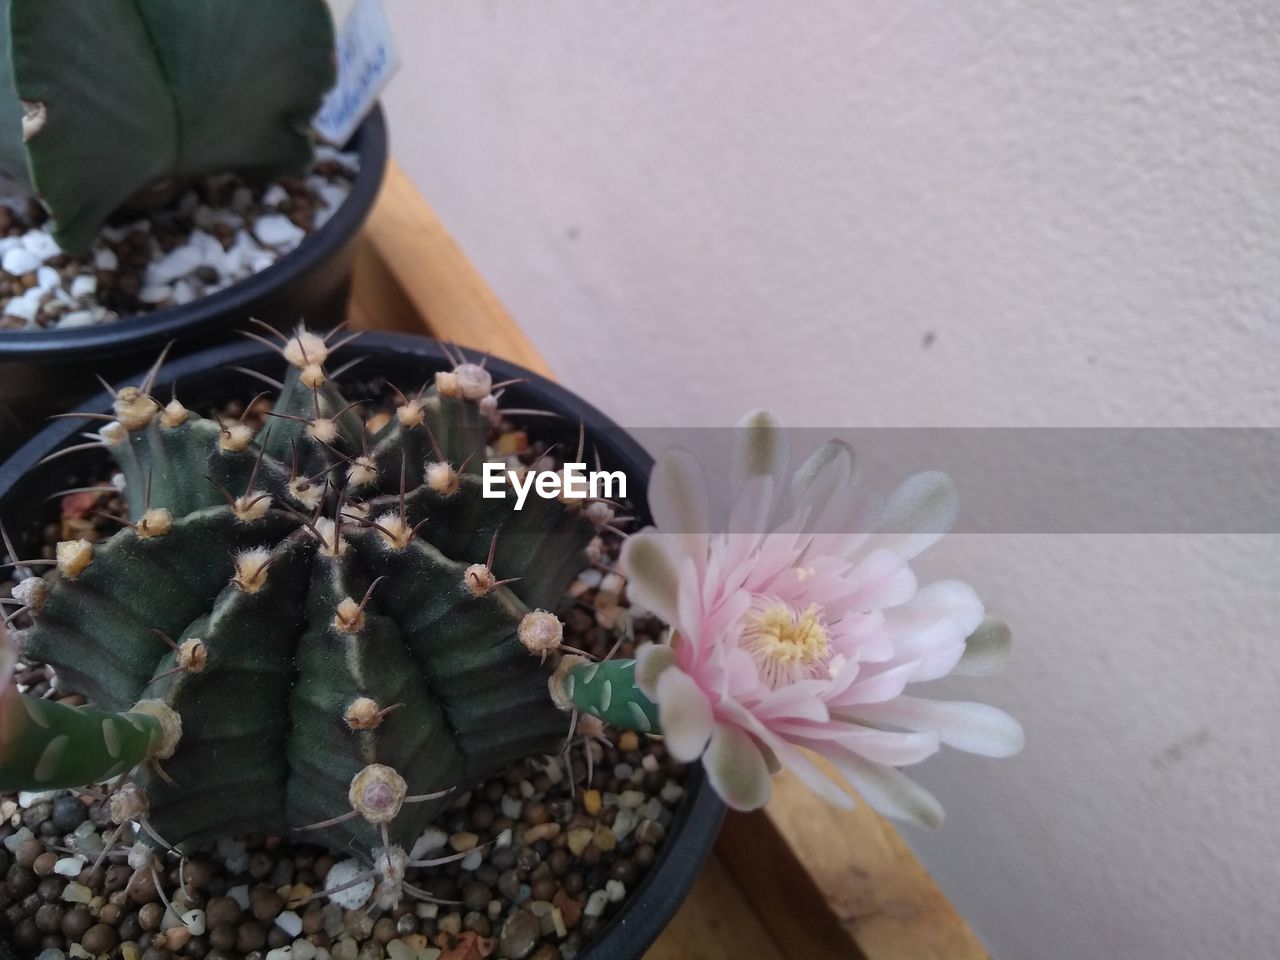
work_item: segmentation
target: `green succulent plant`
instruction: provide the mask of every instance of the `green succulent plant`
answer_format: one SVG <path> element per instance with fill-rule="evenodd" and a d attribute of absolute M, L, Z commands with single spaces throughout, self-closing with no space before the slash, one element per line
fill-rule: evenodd
<path fill-rule="evenodd" d="M 563 749 L 575 714 L 656 733 L 657 710 L 634 686 L 634 662 L 590 662 L 563 645 L 563 626 L 552 612 L 591 557 L 613 512 L 603 501 L 531 498 L 517 511 L 514 498 L 484 497 L 481 475 L 495 403 L 491 376 L 482 366 L 463 362 L 411 397 L 403 394 L 377 430 L 340 392 L 324 367 L 336 347 L 303 329 L 275 347 L 289 364 L 271 415 L 258 431 L 241 420 L 206 420 L 175 400 L 161 406 L 147 384 L 120 389 L 99 436 L 125 477 L 128 524 L 103 542 L 63 541 L 48 576 L 24 580 L 14 592 L 33 616 L 23 640 L 27 656 L 55 667 L 60 688 L 83 694 L 93 706 L 73 708 L 4 690 L 0 695 L 0 789 L 44 789 L 115 780 L 119 822 L 143 816 L 154 835 L 185 850 L 227 835 L 298 831 L 334 847 L 367 849 L 383 877 L 394 879 L 406 849 L 455 794 L 529 756 Z"/>
<path fill-rule="evenodd" d="M 0 171 L 34 189 L 52 211 L 57 241 L 70 252 L 87 248 L 108 216 L 130 201 L 199 175 L 233 171 L 268 177 L 302 170 L 312 157 L 311 121 L 336 76 L 333 19 L 324 0 L 7 0 L 0 4 Z"/>

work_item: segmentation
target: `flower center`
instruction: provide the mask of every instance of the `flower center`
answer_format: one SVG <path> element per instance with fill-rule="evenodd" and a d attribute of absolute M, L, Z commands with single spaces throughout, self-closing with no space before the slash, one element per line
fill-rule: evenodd
<path fill-rule="evenodd" d="M 754 659 L 766 683 L 773 688 L 807 678 L 825 676 L 825 667 L 831 653 L 827 630 L 822 618 L 822 612 L 815 603 L 802 610 L 783 602 L 766 598 L 757 598 L 745 620 L 741 645 Z"/>

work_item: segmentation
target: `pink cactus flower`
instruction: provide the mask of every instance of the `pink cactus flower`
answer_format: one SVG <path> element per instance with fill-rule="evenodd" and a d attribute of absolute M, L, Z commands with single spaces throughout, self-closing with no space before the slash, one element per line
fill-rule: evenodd
<path fill-rule="evenodd" d="M 956 580 L 919 585 L 909 562 L 949 530 L 958 508 L 951 479 L 938 472 L 912 476 L 886 500 L 858 487 L 853 453 L 845 444 L 829 441 L 788 478 L 789 453 L 784 432 L 770 413 L 750 414 L 738 427 L 732 508 L 725 532 L 713 532 L 707 476 L 696 458 L 688 452 L 671 452 L 656 463 L 648 496 L 656 525 L 630 537 L 622 554 L 633 600 L 670 624 L 669 641 L 642 649 L 636 678 L 657 705 L 669 752 L 682 761 L 702 760 L 712 784 L 733 809 L 757 809 L 770 798 L 770 773 L 786 766 L 813 790 L 843 807 L 854 800 L 811 759 L 810 752 L 826 759 L 871 805 L 883 813 L 931 827 L 940 824 L 943 811 L 935 798 L 897 769 L 923 760 L 944 745 L 987 756 L 1009 756 L 1021 750 L 1024 734 L 1015 719 L 986 704 L 929 700 L 903 693 L 907 686 L 957 673 L 983 674 L 997 671 L 1009 646 L 1008 629 L 984 617 L 984 606 L 972 588 Z"/>

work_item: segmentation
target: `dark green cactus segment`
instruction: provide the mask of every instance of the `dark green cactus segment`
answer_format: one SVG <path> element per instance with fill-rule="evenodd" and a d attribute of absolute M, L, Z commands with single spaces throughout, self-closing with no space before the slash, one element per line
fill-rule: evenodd
<path fill-rule="evenodd" d="M 576 575 L 587 565 L 585 551 L 596 532 L 579 509 L 555 500 L 529 496 L 522 511 L 512 510 L 514 499 L 484 498 L 482 478 L 464 474 L 456 494 L 445 497 L 423 486 L 406 498 L 408 524 L 424 523 L 420 535 L 450 558 L 468 563 L 485 562 L 496 539 L 493 570 L 499 580 L 515 579 L 509 588 L 530 608 L 554 608 Z M 396 507 L 397 498 L 383 497 L 371 503 L 371 512 L 375 517 Z"/>
<path fill-rule="evenodd" d="M 635 660 L 611 660 L 597 663 L 585 662 L 576 664 L 567 671 L 562 683 L 564 693 L 578 710 L 619 728 L 648 733 L 660 732 L 658 708 L 635 684 Z"/>
<path fill-rule="evenodd" d="M 404 550 L 388 550 L 380 535 L 365 532 L 351 538 L 365 565 L 384 571 L 388 578 L 378 589 L 378 605 L 399 624 L 407 646 L 443 709 L 465 760 L 468 782 L 500 767 L 511 758 L 555 750 L 565 731 L 565 718 L 549 700 L 545 672 L 529 668 L 538 661 L 520 645 L 515 632 L 526 609 L 514 595 L 501 586 L 482 598 L 472 595 L 464 581 L 465 564 L 451 561 L 429 544 L 417 540 Z M 458 636 L 470 639 L 468 643 L 457 643 Z"/>
<path fill-rule="evenodd" d="M 178 516 L 226 504 L 226 492 L 237 498 L 247 492 L 250 480 L 254 478 L 254 489 L 272 493 L 278 503 L 287 496 L 288 471 L 279 463 L 269 458 L 259 458 L 261 449 L 256 442 L 239 451 L 226 450 L 218 443 L 224 434 L 216 422 L 194 417 L 177 426 L 166 426 L 157 415 L 145 428 L 131 432 L 125 441 L 112 445 L 112 452 L 121 468 L 129 496 L 130 519 L 137 521 L 147 506 L 164 508 Z M 272 423 L 265 436 L 268 442 L 280 428 Z M 151 493 L 149 504 L 141 493 L 149 488 Z"/>
<path fill-rule="evenodd" d="M 335 458 L 307 435 L 307 423 L 320 418 L 334 419 L 338 433 L 331 443 L 332 447 L 349 455 L 359 454 L 362 449 L 363 423 L 359 415 L 330 381 L 313 390 L 301 383 L 301 370 L 290 365 L 281 393 L 274 406 L 270 432 L 264 441 L 268 456 L 284 464 L 291 464 L 297 455 L 299 470 L 305 474 L 313 474 L 332 465 Z"/>
<path fill-rule="evenodd" d="M 383 490 L 398 490 L 402 461 L 404 465 L 407 489 L 413 490 L 425 481 L 425 464 L 441 462 L 467 474 L 477 473 L 484 459 L 488 426 L 475 404 L 461 399 L 440 397 L 432 386 L 421 397 L 413 400 L 423 422 L 407 426 L 396 416 L 373 436 L 371 452 L 380 466 L 379 481 Z"/>
<path fill-rule="evenodd" d="M 10 691 L 3 695 L 3 738 L 3 761 L 0 765 L 0 790 L 55 789 L 99 782 L 125 772 L 147 758 L 161 738 L 160 724 L 154 717 L 140 713 L 114 714 L 99 710 L 76 708 Z"/>
<path fill-rule="evenodd" d="M 231 577 L 235 552 L 277 539 L 297 524 L 288 515 L 274 514 L 252 524 L 239 523 L 224 506 L 176 519 L 168 535 L 146 539 L 130 528 L 95 547 L 93 561 L 75 580 L 59 579 L 34 627 L 27 634 L 28 655 L 56 665 L 64 681 L 105 709 L 123 710 L 144 696 L 157 662 L 167 648 L 156 630 L 177 638 L 193 620 L 209 611 L 211 597 L 216 597 Z"/>
<path fill-rule="evenodd" d="M 321 556 L 313 567 L 307 614 L 309 624 L 298 648 L 298 679 L 291 696 L 292 731 L 288 746 L 288 822 L 296 826 L 322 822 L 336 815 L 331 798 L 345 794 L 353 777 L 368 764 L 381 763 L 402 772 L 411 796 L 438 792 L 466 782 L 462 758 L 454 747 L 454 735 L 394 621 L 377 613 L 376 595 L 345 631 L 336 624 L 338 607 L 347 598 L 360 602 L 370 585 L 350 556 L 339 561 Z M 450 800 L 444 799 L 407 805 L 390 827 L 393 841 L 407 847 Z M 376 830 L 360 818 L 320 832 L 307 832 L 308 839 L 327 840 L 335 847 L 347 847 L 351 840 L 367 848 L 380 842 Z M 366 698 L 380 709 L 392 708 L 370 728 L 354 730 L 345 718 L 358 698 Z"/>
<path fill-rule="evenodd" d="M 9 30 L 0 94 L 0 117 L 21 117 L 21 100 L 36 104 L 43 122 L 29 122 L 24 144 L 23 124 L 5 124 L 0 158 L 7 173 L 32 186 L 52 208 L 60 244 L 72 251 L 89 246 L 102 223 L 116 210 L 152 186 L 208 173 L 239 170 L 270 176 L 302 169 L 311 157 L 310 120 L 334 79 L 333 24 L 324 0 L 153 0 L 2 0 L 0 14 Z"/>
<path fill-rule="evenodd" d="M 292 366 L 266 432 L 255 438 L 243 424 L 216 424 L 180 407 L 156 408 L 137 392 L 116 398 L 119 423 L 102 431 L 124 474 L 134 525 L 96 546 L 86 567 L 84 550 L 69 551 L 28 631 L 28 653 L 55 667 L 62 683 L 108 709 L 126 709 L 142 696 L 159 699 L 181 717 L 183 736 L 172 756 L 135 776 L 151 797 L 150 821 L 167 841 L 187 847 L 227 834 L 289 831 L 338 820 L 308 836 L 342 850 L 381 845 L 383 831 L 352 813 L 348 792 L 354 776 L 372 765 L 394 771 L 412 797 L 469 788 L 528 756 L 558 752 L 568 731 L 568 715 L 554 705 L 548 685 L 553 665 L 520 642 L 542 650 L 538 633 L 520 630 L 531 609 L 556 609 L 596 533 L 583 508 L 532 496 L 519 512 L 512 498 L 484 499 L 479 472 L 485 456 L 486 422 L 477 399 L 491 384 L 481 367 L 461 365 L 440 380 L 449 396 L 432 390 L 400 403 L 389 426 L 370 436 L 362 407 L 353 408 L 322 372 L 331 347 L 314 334 L 301 331 L 279 349 Z M 387 825 L 389 840 L 406 847 L 451 800 L 407 802 Z M 324 439 L 313 436 L 317 408 L 335 427 Z M 423 472 L 442 457 L 449 467 Z M 246 505 L 261 490 L 271 499 Z M 362 807 L 376 822 L 380 808 Z"/>
<path fill-rule="evenodd" d="M 166 777 L 145 770 L 137 780 L 152 798 L 152 823 L 162 836 L 181 838 L 190 846 L 232 832 L 277 832 L 285 829 L 286 766 L 282 761 L 290 734 L 290 692 L 294 682 L 295 640 L 303 631 L 310 562 L 316 542 L 296 532 L 274 549 L 264 583 L 253 593 L 233 584 L 225 586 L 209 614 L 184 631 L 183 639 L 197 637 L 205 642 L 208 663 L 198 672 L 175 671 L 174 654 L 163 657 L 155 671 L 157 679 L 151 686 L 183 719 L 183 736 L 173 757 L 162 765 Z"/>

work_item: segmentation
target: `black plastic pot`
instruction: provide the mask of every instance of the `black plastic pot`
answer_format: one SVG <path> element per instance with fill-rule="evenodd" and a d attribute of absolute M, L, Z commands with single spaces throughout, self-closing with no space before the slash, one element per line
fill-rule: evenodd
<path fill-rule="evenodd" d="M 387 128 L 380 107 L 369 115 L 347 146 L 360 156 L 360 168 L 348 197 L 336 213 L 297 248 L 266 269 L 227 288 L 187 304 L 92 327 L 0 334 L 0 451 L 6 452 L 35 432 L 43 415 L 67 410 L 93 391 L 95 373 L 113 381 L 135 374 L 153 362 L 167 343 L 174 341 L 174 356 L 213 344 L 252 316 L 284 328 L 304 317 L 312 327 L 330 327 L 344 320 L 358 235 L 374 203 L 384 177 L 388 158 Z"/>
<path fill-rule="evenodd" d="M 580 956 L 585 960 L 637 960 L 657 937 L 685 898 L 718 832 L 726 808 L 707 782 L 700 765 L 690 769 L 684 799 L 654 864 L 611 921 Z M 486 363 L 496 381 L 521 380 L 505 392 L 502 405 L 514 408 L 536 408 L 558 414 L 564 419 L 535 418 L 528 429 L 536 436 L 576 447 L 579 422 L 585 426 L 588 445 L 597 449 L 604 469 L 623 471 L 628 479 L 630 499 L 642 521 L 648 517 L 644 494 L 653 460 L 625 431 L 563 387 L 518 366 L 491 359 Z M 79 441 L 85 425 L 61 419 L 48 426 L 0 467 L 0 519 L 17 542 L 18 552 L 30 555 L 37 547 L 41 522 L 56 517 L 56 504 L 45 501 L 51 492 L 102 478 L 106 456 L 98 452 L 70 455 L 40 466 L 47 455 Z M 281 359 L 253 342 L 219 346 L 166 364 L 156 384 L 156 396 L 167 398 L 175 384 L 185 405 L 204 411 L 230 399 L 246 400 L 260 392 L 262 383 L 230 368 L 238 366 L 278 375 Z M 366 334 L 344 351 L 351 358 L 363 354 L 363 362 L 342 379 L 344 383 L 374 384 L 385 379 L 404 389 L 414 389 L 451 364 L 435 340 L 396 334 Z M 110 412 L 110 396 L 104 392 L 82 406 L 87 411 Z"/>

